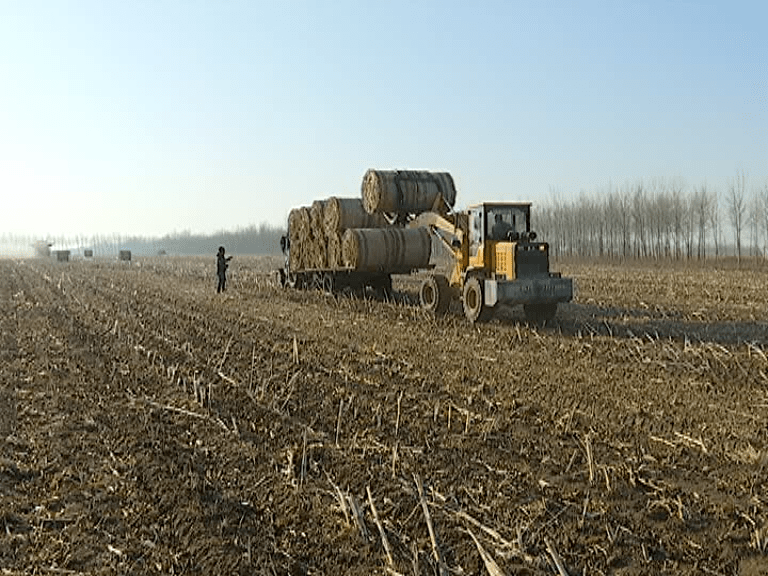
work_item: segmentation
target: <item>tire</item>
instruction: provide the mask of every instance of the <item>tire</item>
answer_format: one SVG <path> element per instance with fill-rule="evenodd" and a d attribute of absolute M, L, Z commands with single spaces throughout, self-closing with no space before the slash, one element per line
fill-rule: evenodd
<path fill-rule="evenodd" d="M 331 295 L 335 293 L 336 287 L 335 279 L 333 273 L 329 272 L 323 273 L 322 282 L 322 290 L 326 293 Z"/>
<path fill-rule="evenodd" d="M 308 276 L 307 273 L 301 272 L 296 274 L 296 281 L 295 285 L 297 289 L 302 290 L 307 290 L 311 288 L 311 277 Z"/>
<path fill-rule="evenodd" d="M 451 299 L 449 283 L 445 276 L 439 275 L 430 275 L 422 284 L 419 292 L 420 304 L 425 311 L 436 314 L 444 314 L 448 309 Z"/>
<path fill-rule="evenodd" d="M 483 282 L 478 277 L 473 276 L 465 282 L 463 293 L 463 307 L 466 318 L 472 323 L 487 321 L 492 315 L 493 309 L 485 305 L 484 300 Z"/>
<path fill-rule="evenodd" d="M 388 301 L 393 299 L 392 280 L 391 275 L 387 274 L 380 278 L 380 280 L 376 282 L 375 291 L 381 300 Z"/>

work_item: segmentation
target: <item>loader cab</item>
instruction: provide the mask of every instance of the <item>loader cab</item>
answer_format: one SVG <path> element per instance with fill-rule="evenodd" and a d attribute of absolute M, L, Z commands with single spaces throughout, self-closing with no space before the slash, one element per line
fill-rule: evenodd
<path fill-rule="evenodd" d="M 469 207 L 469 217 L 470 257 L 477 257 L 481 248 L 486 241 L 515 241 L 530 232 L 530 203 L 485 203 Z"/>
<path fill-rule="evenodd" d="M 549 276 L 548 244 L 535 241 L 537 235 L 531 231 L 530 212 L 531 203 L 485 203 L 469 207 L 469 239 L 468 270 L 480 271 L 483 277 L 500 280 L 514 280 L 521 277 L 540 276 Z"/>

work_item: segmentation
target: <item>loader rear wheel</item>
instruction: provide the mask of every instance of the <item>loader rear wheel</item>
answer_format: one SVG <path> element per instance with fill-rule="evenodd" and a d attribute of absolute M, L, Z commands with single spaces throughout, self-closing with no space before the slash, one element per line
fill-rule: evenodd
<path fill-rule="evenodd" d="M 465 282 L 463 293 L 463 307 L 465 315 L 470 323 L 481 322 L 487 321 L 492 315 L 493 309 L 486 306 L 484 302 L 483 283 L 478 277 L 471 277 Z"/>
<path fill-rule="evenodd" d="M 451 298 L 448 280 L 443 275 L 431 275 L 422 283 L 419 294 L 421 307 L 426 311 L 431 313 L 442 314 L 446 312 L 449 306 Z"/>

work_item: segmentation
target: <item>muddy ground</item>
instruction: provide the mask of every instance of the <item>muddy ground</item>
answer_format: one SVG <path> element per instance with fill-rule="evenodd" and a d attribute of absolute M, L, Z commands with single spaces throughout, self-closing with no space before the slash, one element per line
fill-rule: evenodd
<path fill-rule="evenodd" d="M 159 258 L 125 262 L 0 261 L 0 572 L 10 574 L 154 574 L 361 575 L 602 574 L 768 574 L 768 275 L 765 271 L 570 265 L 560 269 L 577 281 L 577 296 L 548 326 L 529 326 L 516 309 L 487 324 L 471 328 L 458 312 L 431 319 L 414 306 L 415 279 L 396 278 L 394 302 L 283 290 L 269 283 L 270 259 L 235 258 L 226 295 L 216 295 L 212 259 Z"/>

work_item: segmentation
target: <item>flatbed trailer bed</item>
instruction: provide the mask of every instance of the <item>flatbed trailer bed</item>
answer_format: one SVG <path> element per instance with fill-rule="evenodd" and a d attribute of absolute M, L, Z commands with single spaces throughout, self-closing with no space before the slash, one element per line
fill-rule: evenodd
<path fill-rule="evenodd" d="M 392 273 L 407 273 L 411 271 L 365 271 L 348 268 L 311 268 L 292 271 L 287 267 L 280 270 L 280 283 L 285 286 L 298 289 L 315 289 L 330 293 L 335 293 L 347 290 L 364 290 L 369 288 L 387 295 L 392 292 Z"/>

